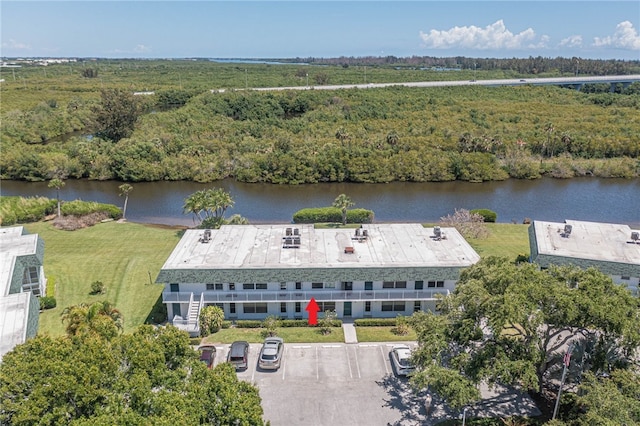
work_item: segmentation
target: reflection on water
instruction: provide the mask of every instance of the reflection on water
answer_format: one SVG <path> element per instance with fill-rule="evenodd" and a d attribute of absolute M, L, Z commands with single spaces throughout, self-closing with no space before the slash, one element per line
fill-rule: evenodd
<path fill-rule="evenodd" d="M 127 209 L 127 217 L 130 221 L 174 225 L 193 225 L 192 216 L 182 214 L 184 199 L 196 191 L 213 187 L 222 187 L 230 193 L 235 201 L 235 206 L 227 211 L 227 215 L 240 214 L 253 223 L 289 223 L 294 213 L 301 208 L 330 206 L 337 195 L 345 193 L 356 203 L 355 207 L 374 210 L 376 222 L 434 222 L 458 209 L 489 208 L 497 213 L 499 222 L 522 222 L 524 218 L 562 222 L 567 219 L 630 224 L 640 226 L 640 179 L 627 180 L 617 179 L 575 178 L 566 180 L 543 179 L 535 180 L 509 180 L 501 182 L 470 183 L 466 182 L 422 183 L 397 182 L 385 184 L 328 183 L 296 186 L 263 184 L 249 184 L 226 180 L 210 184 L 187 182 L 156 182 L 134 183 Z M 110 181 L 67 180 L 60 197 L 66 200 L 79 199 L 114 204 L 122 207 L 123 198 L 118 196 L 120 182 Z M 11 181 L 1 181 L 0 195 L 45 196 L 55 198 L 55 190 L 47 187 L 47 182 L 34 183 Z"/>

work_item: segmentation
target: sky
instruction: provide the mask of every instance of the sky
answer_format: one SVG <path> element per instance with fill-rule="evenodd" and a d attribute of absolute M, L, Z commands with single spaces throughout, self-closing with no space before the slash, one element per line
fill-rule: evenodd
<path fill-rule="evenodd" d="M 0 5 L 0 57 L 203 58 L 279 58 L 391 56 L 428 56 L 441 57 L 462 56 L 479 58 L 576 57 L 594 59 L 640 60 L 640 1 L 540 1 L 536 0 L 486 1 L 341 1 L 335 0 L 313 1 L 301 0 L 279 1 L 59 1 L 1 0 Z"/>

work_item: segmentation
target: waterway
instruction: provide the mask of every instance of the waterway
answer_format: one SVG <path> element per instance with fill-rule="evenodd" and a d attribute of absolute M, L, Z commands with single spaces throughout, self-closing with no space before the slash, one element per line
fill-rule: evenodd
<path fill-rule="evenodd" d="M 464 182 L 416 183 L 397 182 L 384 184 L 329 183 L 297 186 L 241 183 L 230 179 L 208 184 L 189 182 L 149 182 L 132 184 L 127 210 L 127 219 L 133 222 L 190 226 L 194 224 L 192 216 L 183 214 L 184 199 L 198 190 L 220 186 L 230 193 L 236 203 L 225 215 L 240 214 L 253 223 L 289 223 L 297 209 L 329 206 L 339 193 L 347 194 L 355 203 L 354 207 L 374 210 L 376 222 L 435 222 L 458 209 L 488 208 L 497 213 L 499 223 L 522 223 L 525 218 L 561 222 L 567 219 L 628 224 L 640 228 L 640 179 L 625 180 L 620 179 L 574 178 L 566 180 L 547 179 L 473 183 Z M 61 199 L 94 201 L 122 206 L 124 199 L 118 195 L 120 182 L 110 181 L 68 180 L 60 192 Z M 1 181 L 0 195 L 43 196 L 55 198 L 55 190 L 47 187 L 47 182 Z"/>

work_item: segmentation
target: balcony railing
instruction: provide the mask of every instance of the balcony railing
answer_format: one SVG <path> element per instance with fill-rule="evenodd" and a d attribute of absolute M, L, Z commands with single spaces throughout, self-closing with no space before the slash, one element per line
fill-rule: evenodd
<path fill-rule="evenodd" d="M 445 289 L 437 290 L 369 290 L 347 291 L 329 291 L 325 290 L 313 291 L 213 291 L 202 292 L 204 303 L 231 303 L 254 302 L 268 302 L 307 301 L 313 297 L 318 301 L 380 301 L 395 300 L 414 301 L 435 300 L 437 294 L 447 295 L 450 291 Z M 163 292 L 163 303 L 190 303 L 192 292 Z"/>

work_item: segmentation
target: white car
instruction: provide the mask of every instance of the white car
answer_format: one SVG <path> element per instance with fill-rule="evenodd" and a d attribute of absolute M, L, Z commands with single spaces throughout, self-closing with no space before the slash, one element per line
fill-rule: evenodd
<path fill-rule="evenodd" d="M 280 367 L 284 345 L 283 339 L 278 337 L 267 337 L 264 342 L 259 357 L 259 367 L 262 369 L 277 369 Z"/>
<path fill-rule="evenodd" d="M 402 376 L 407 376 L 415 371 L 415 366 L 411 362 L 411 348 L 407 345 L 394 345 L 391 351 L 391 358 L 397 375 Z"/>

